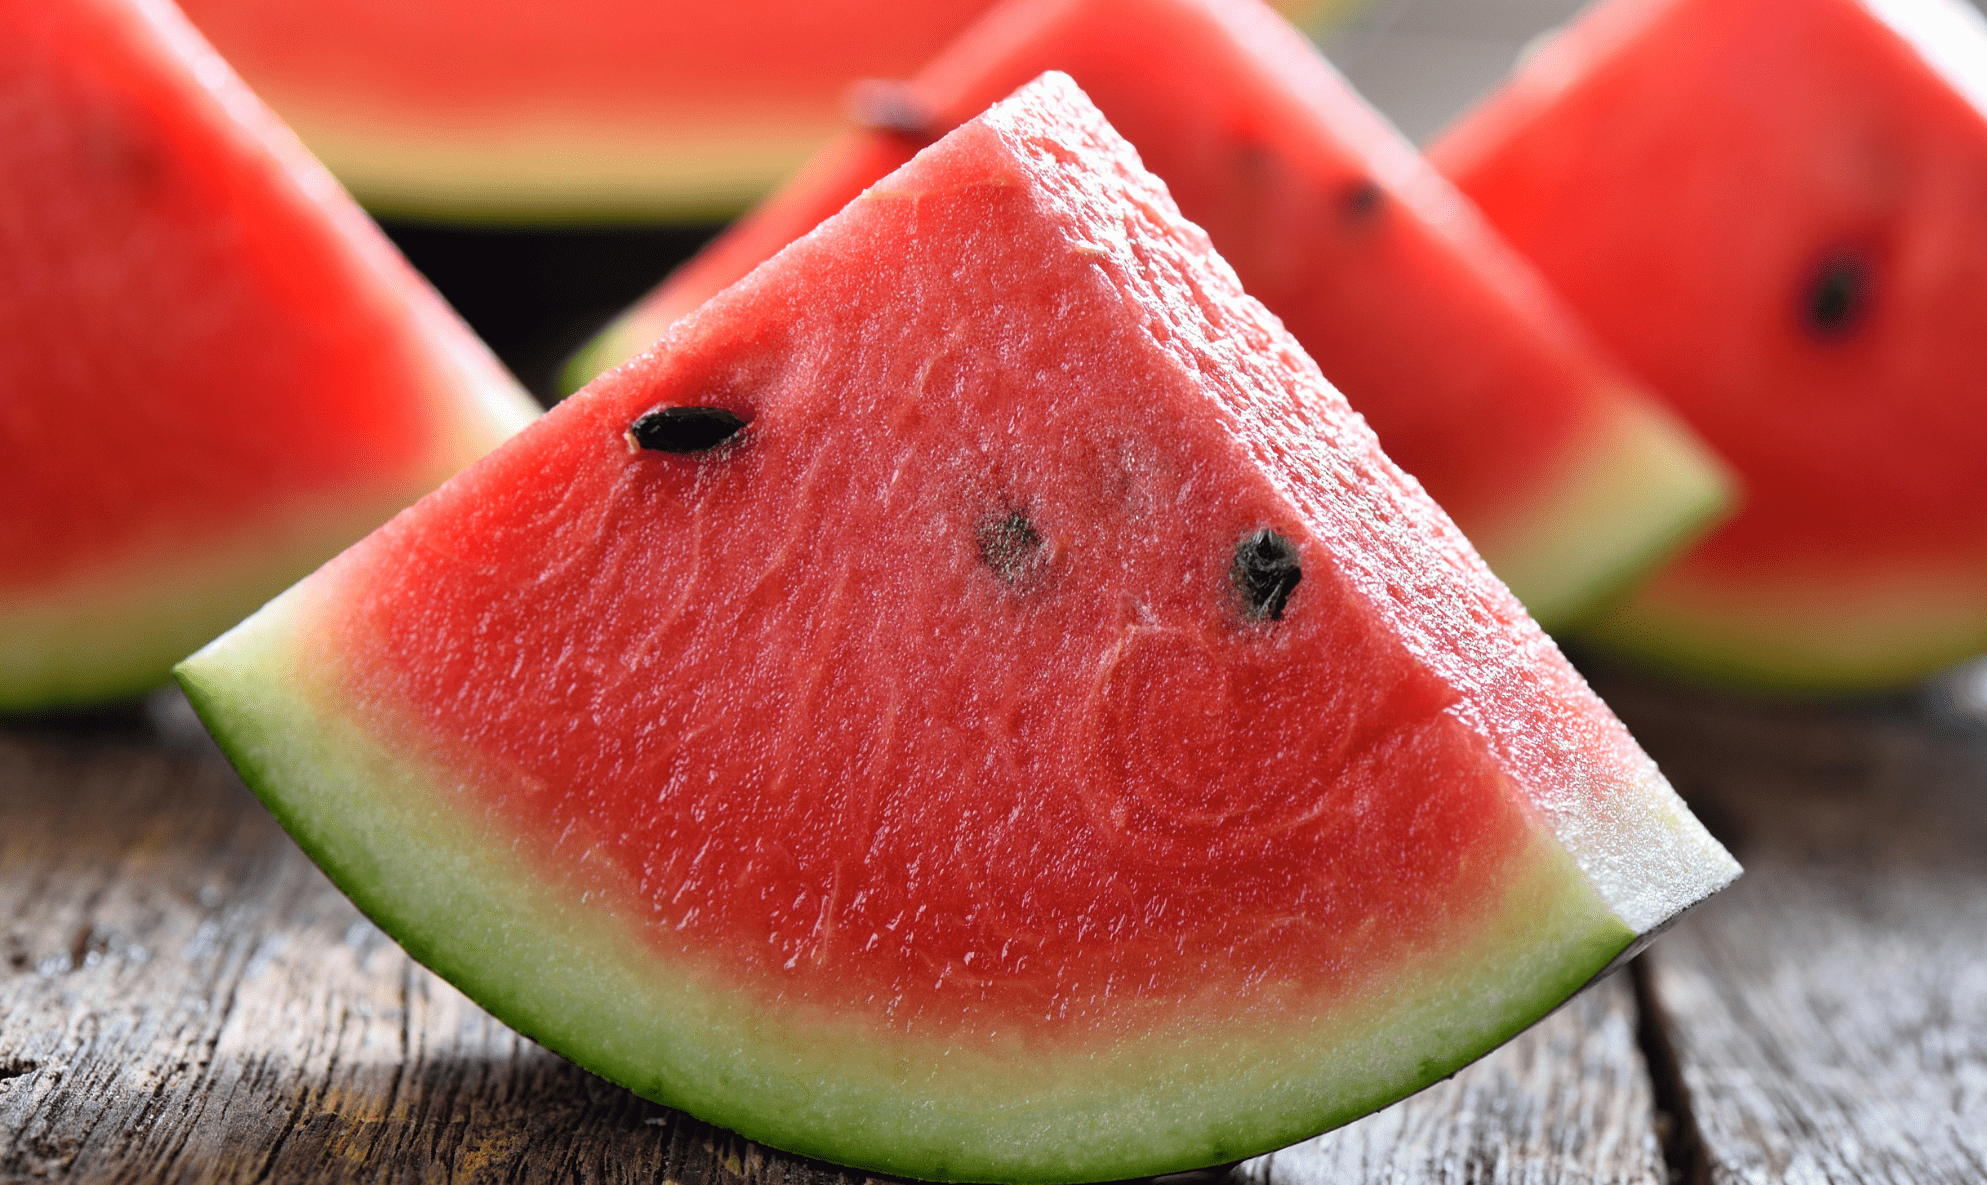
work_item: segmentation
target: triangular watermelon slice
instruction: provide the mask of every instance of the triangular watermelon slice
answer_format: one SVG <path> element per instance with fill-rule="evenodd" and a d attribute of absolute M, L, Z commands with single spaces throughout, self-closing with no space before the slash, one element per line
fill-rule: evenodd
<path fill-rule="evenodd" d="M 1892 684 L 1987 648 L 1987 155 L 1987 26 L 1972 7 L 1948 0 L 1619 0 L 1598 8 L 1543 49 L 1507 87 L 1445 137 L 1433 156 L 1571 301 L 1617 355 L 1672 403 L 1738 470 L 1749 493 L 1742 511 L 1596 627 L 1595 638 L 1654 662 L 1718 680 L 1784 689 L 1837 690 Z"/>
<path fill-rule="evenodd" d="M 648 346 L 669 324 L 844 204 L 913 153 L 926 137 L 962 122 L 1047 68 L 1069 71 L 1234 265 L 1245 287 L 1274 311 L 1378 432 L 1390 455 L 1423 483 L 1532 612 L 1551 629 L 1576 620 L 1719 512 L 1726 494 L 1720 471 L 1683 428 L 1599 355 L 1553 296 L 1431 167 L 1347 85 L 1308 41 L 1258 0 L 1010 0 L 964 34 L 909 85 L 867 91 L 873 130 L 838 142 L 783 191 L 623 317 L 574 364 L 586 378 Z"/>
<path fill-rule="evenodd" d="M 174 663 L 528 421 L 536 409 L 467 329 L 165 0 L 0 0 L 0 458 L 0 710 L 68 704 L 126 694 L 162 681 Z"/>
<path fill-rule="evenodd" d="M 1052 74 L 948 137 L 675 328 L 662 349 L 600 381 L 178 668 L 183 686 L 237 766 L 298 840 L 381 926 L 506 1021 L 618 1083 L 782 1148 L 872 1169 L 947 1180 L 1072 1181 L 1150 1174 L 1244 1157 L 1337 1124 L 1451 1073 L 1535 1019 L 1737 872 L 1624 730 L 1236 276 L 1066 77 Z"/>

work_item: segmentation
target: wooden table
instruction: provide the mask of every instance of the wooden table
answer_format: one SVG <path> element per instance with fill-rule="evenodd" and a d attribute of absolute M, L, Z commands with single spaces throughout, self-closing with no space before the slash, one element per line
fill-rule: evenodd
<path fill-rule="evenodd" d="M 516 1036 L 407 958 L 332 888 L 240 785 L 175 693 L 159 693 L 139 709 L 0 725 L 0 1181 L 669 1181 L 679 1185 L 856 1180 L 862 1175 L 787 1157 L 640 1100 Z M 1225 1171 L 1232 1185 L 1343 1182 L 1875 1183 L 1987 1181 L 1987 727 L 1954 707 L 1952 685 L 1856 707 L 1775 707 L 1726 702 L 1612 674 L 1596 683 L 1748 869 L 1745 879 L 1679 926 L 1636 964 L 1453 1080 L 1338 1132 Z"/>

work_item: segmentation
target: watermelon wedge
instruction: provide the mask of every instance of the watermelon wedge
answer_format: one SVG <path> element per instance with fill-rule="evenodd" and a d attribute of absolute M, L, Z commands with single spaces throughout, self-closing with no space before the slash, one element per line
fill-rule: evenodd
<path fill-rule="evenodd" d="M 0 458 L 0 710 L 68 705 L 134 692 L 163 680 L 174 663 L 505 437 L 535 414 L 526 396 L 358 210 L 164 0 L 0 0 Z"/>
<path fill-rule="evenodd" d="M 509 221 L 627 218 L 709 218 L 742 210 L 843 127 L 845 89 L 858 78 L 907 76 L 990 5 L 983 0 L 570 0 L 183 0 L 187 14 L 368 207 L 407 216 Z M 1317 0 L 1289 0 L 1288 9 L 1310 11 L 1326 7 Z"/>
<path fill-rule="evenodd" d="M 865 91 L 875 129 L 834 144 L 788 187 L 631 310 L 574 364 L 580 381 L 648 346 L 673 322 L 909 158 L 925 136 L 960 123 L 1048 67 L 1069 71 L 1172 189 L 1186 215 L 1204 226 L 1249 290 L 1273 310 L 1379 433 L 1391 456 L 1423 482 L 1530 610 L 1551 629 L 1575 620 L 1718 513 L 1728 493 L 1720 471 L 1683 428 L 1601 357 L 1527 267 L 1304 39 L 1258 0 L 1010 0 L 966 33 L 907 87 Z"/>
<path fill-rule="evenodd" d="M 1053 74 L 950 135 L 672 330 L 664 348 L 606 377 L 179 667 L 181 683 L 242 774 L 344 890 L 403 944 L 514 1026 L 618 1083 L 777 1146 L 873 1170 L 955 1181 L 1068 1181 L 1126 1177 L 1240 1158 L 1342 1122 L 1441 1077 L 1518 1031 L 1738 872 L 1616 721 L 1278 324 L 1256 303 L 1067 77 Z"/>
<path fill-rule="evenodd" d="M 1673 404 L 1738 471 L 1749 493 L 1743 510 L 1594 627 L 1595 639 L 1649 661 L 1726 683 L 1817 692 L 1877 687 L 1911 678 L 1987 647 L 1987 413 L 1980 397 L 1987 353 L 1987 27 L 1971 7 L 1942 0 L 1614 0 L 1570 28 L 1436 147 L 1433 157 L 1577 308 L 1612 351 Z"/>

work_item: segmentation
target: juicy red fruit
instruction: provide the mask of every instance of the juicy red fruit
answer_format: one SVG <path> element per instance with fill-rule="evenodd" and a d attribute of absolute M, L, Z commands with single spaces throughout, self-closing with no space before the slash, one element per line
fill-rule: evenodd
<path fill-rule="evenodd" d="M 1002 333 L 1003 316 L 1035 316 L 1027 294 L 992 294 L 1012 258 L 1068 250 L 1039 227 L 1025 191 L 978 186 L 901 206 L 920 232 L 898 249 L 922 258 L 966 235 L 981 245 L 957 298 L 898 328 L 902 334 L 1009 342 L 998 361 L 977 347 L 928 355 L 840 349 L 877 332 L 875 321 L 763 331 L 735 352 L 707 348 L 656 378 L 561 408 L 564 439 L 530 463 L 500 455 L 479 476 L 492 504 L 431 532 L 354 607 L 343 644 L 353 691 L 414 708 L 421 731 L 464 737 L 465 751 L 552 876 L 584 854 L 615 869 L 599 889 L 657 945 L 716 954 L 747 989 L 885 1011 L 901 1023 L 993 1025 L 1050 1012 L 1069 1021 L 1117 993 L 1191 999 L 1201 975 L 1242 969 L 1330 999 L 1360 987 L 1351 970 L 1404 958 L 1465 909 L 1496 906 L 1494 886 L 1525 835 L 1504 785 L 1441 707 L 1455 694 L 1370 631 L 1366 609 L 1318 555 L 1289 590 L 1282 621 L 1249 613 L 1233 587 L 1237 544 L 1265 526 L 1299 537 L 1268 488 L 1198 501 L 1176 455 L 1190 429 L 1101 405 L 1070 432 L 1070 387 L 1169 383 L 1111 312 L 1066 308 L 1061 338 Z M 737 446 L 695 457 L 628 452 L 622 434 L 659 399 L 725 403 L 751 422 Z M 986 523 L 1012 523 L 1017 506 L 1036 539 L 1022 579 L 987 561 Z M 689 574 L 661 583 L 654 555 L 694 555 Z M 957 439 L 991 442 L 970 468 L 953 451 Z M 841 397 L 803 402 L 786 393 L 824 386 Z M 573 564 L 598 572 L 577 586 L 556 575 Z M 1230 447 L 1201 428 L 1192 451 Z M 1027 392 L 1028 374 L 1057 376 L 1043 393 Z M 954 321 L 978 296 L 993 312 Z M 906 653 L 906 632 L 939 644 Z"/>
<path fill-rule="evenodd" d="M 222 140 L 166 72 L 110 71 L 127 53 L 128 19 L 111 6 L 85 5 L 10 21 L 0 48 L 0 191 L 6 195 L 0 227 L 0 318 L 11 344 L 0 352 L 0 453 L 10 458 L 0 482 L 6 504 L 34 512 L 0 514 L 0 584 L 26 585 L 68 574 L 131 545 L 201 543 L 263 509 L 415 463 L 432 442 L 431 412 L 410 392 L 406 375 L 422 365 L 389 324 L 397 306 L 364 307 L 351 300 L 350 262 L 334 234 L 299 235 L 295 206 L 270 192 L 266 161 Z"/>
<path fill-rule="evenodd" d="M 1730 677 L 1789 685 L 1848 686 L 1907 678 L 1987 643 L 1987 427 L 1977 394 L 1987 363 L 1987 230 L 1987 114 L 1965 87 L 1930 64 L 1939 54 L 1987 61 L 1987 30 L 1964 4 L 1917 0 L 1873 6 L 1850 0 L 1620 0 L 1598 8 L 1433 150 L 1433 158 L 1560 290 L 1619 358 L 1674 406 L 1739 471 L 1748 492 L 1743 507 L 1631 603 L 1614 638 L 1652 630 L 1688 664 Z M 1922 46 L 1901 36 L 1891 17 L 1938 22 Z"/>

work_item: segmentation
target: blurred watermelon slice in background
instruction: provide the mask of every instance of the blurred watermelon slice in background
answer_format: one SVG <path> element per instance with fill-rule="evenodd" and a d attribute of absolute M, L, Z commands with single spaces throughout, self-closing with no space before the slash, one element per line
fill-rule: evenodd
<path fill-rule="evenodd" d="M 1570 27 L 1437 145 L 1432 157 L 1573 304 L 1616 356 L 1672 403 L 1738 471 L 1748 491 L 1743 509 L 1594 629 L 1596 639 L 1659 664 L 1733 684 L 1830 692 L 1895 684 L 1987 647 L 1987 25 L 1973 8 L 1943 0 L 1615 0 Z"/>
<path fill-rule="evenodd" d="M 1378 432 L 1390 455 L 1427 487 L 1532 612 L 1550 627 L 1565 624 L 1626 583 L 1720 510 L 1727 494 L 1720 470 L 1683 427 L 1608 363 L 1526 265 L 1296 31 L 1258 0 L 1011 0 L 971 28 L 906 86 L 870 86 L 861 95 L 872 129 L 838 140 L 791 183 L 610 328 L 573 364 L 574 384 L 652 343 L 674 320 L 815 225 L 929 141 L 1050 67 L 1071 72 L 1232 263 L 1249 291 L 1275 311 Z"/>
<path fill-rule="evenodd" d="M 0 710 L 72 705 L 136 692 L 165 678 L 170 665 L 507 436 L 535 414 L 530 400 L 349 199 L 165 0 L 0 0 L 0 459 Z"/>

